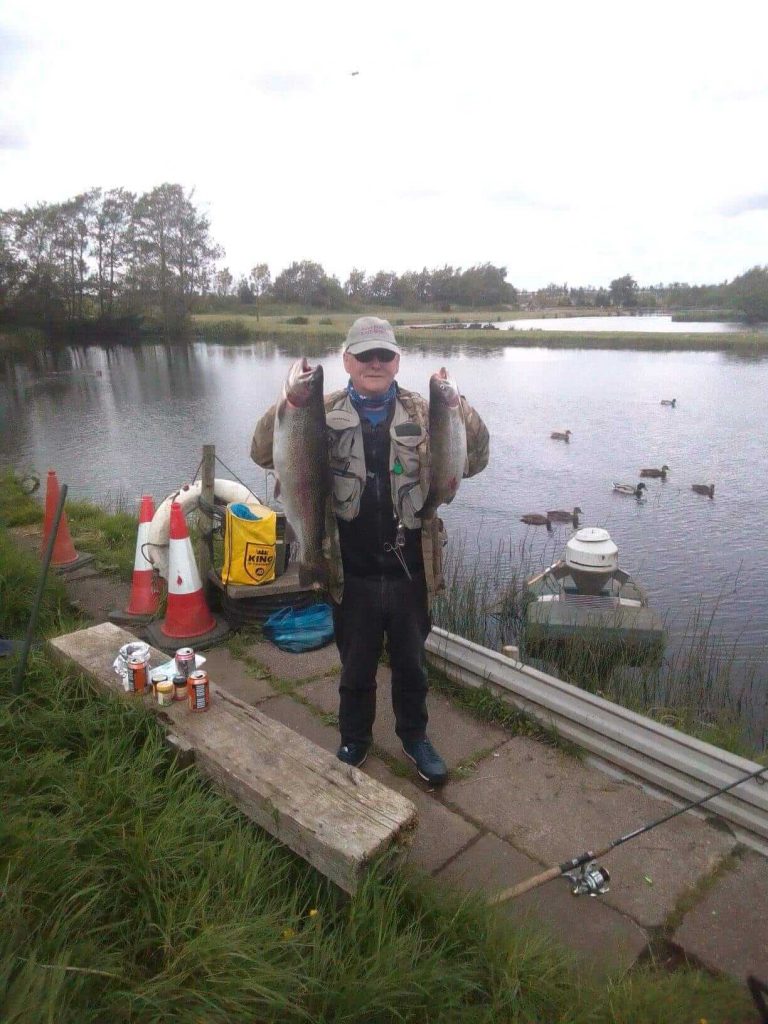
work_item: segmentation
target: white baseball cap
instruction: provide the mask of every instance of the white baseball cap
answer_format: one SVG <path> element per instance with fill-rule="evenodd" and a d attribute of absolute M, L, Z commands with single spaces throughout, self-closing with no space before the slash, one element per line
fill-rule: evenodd
<path fill-rule="evenodd" d="M 372 316 L 363 316 L 354 321 L 348 332 L 343 350 L 355 356 L 371 350 L 388 350 L 400 355 L 401 351 L 396 341 L 393 329 L 388 321 Z"/>

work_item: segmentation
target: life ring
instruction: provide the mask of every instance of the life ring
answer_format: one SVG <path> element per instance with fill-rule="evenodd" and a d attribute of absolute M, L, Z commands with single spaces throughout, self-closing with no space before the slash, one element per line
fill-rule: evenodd
<path fill-rule="evenodd" d="M 198 480 L 191 484 L 186 484 L 166 497 L 156 511 L 150 524 L 146 542 L 142 547 L 144 555 L 163 578 L 167 579 L 170 524 L 170 511 L 172 502 L 177 501 L 181 506 L 186 517 L 200 505 L 202 481 Z M 216 478 L 214 482 L 214 498 L 218 503 L 227 504 L 235 502 L 261 501 L 258 497 L 244 485 L 231 480 Z"/>

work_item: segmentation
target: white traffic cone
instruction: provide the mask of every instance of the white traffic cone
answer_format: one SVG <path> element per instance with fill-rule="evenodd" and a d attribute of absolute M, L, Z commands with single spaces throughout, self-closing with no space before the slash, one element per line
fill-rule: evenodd
<path fill-rule="evenodd" d="M 182 507 L 175 501 L 171 504 L 170 522 L 167 607 L 165 617 L 158 628 L 156 623 L 151 623 L 146 632 L 157 646 L 168 648 L 169 640 L 174 641 L 174 646 L 188 646 L 187 642 L 196 647 L 216 642 L 228 632 L 228 627 L 211 613 L 207 606 Z"/>

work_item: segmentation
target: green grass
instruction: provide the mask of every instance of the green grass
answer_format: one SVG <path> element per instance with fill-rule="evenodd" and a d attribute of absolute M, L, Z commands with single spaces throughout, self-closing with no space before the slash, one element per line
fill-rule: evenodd
<path fill-rule="evenodd" d="M 72 540 L 78 550 L 94 554 L 99 568 L 125 581 L 130 581 L 133 569 L 138 521 L 138 509 L 127 510 L 127 500 L 120 494 L 105 500 L 103 508 L 87 502 L 66 501 L 65 512 Z M 22 484 L 25 479 L 29 479 L 35 474 L 7 471 L 0 476 L 0 525 L 11 528 L 43 523 L 46 479 L 43 475 L 40 488 L 32 495 L 26 494 Z"/>
<path fill-rule="evenodd" d="M 0 666 L 0 769 L 3 779 L 4 813 L 0 830 L 0 1018 L 7 1024 L 89 1024 L 107 1020 L 135 1024 L 170 1022 L 402 1022 L 657 1022 L 749 1022 L 749 1002 L 742 987 L 686 969 L 670 977 L 646 969 L 606 984 L 592 984 L 550 940 L 534 932 L 516 930 L 475 899 L 461 899 L 404 875 L 374 875 L 352 899 L 344 898 L 318 874 L 248 822 L 200 780 L 193 769 L 181 770 L 165 748 L 155 720 L 141 706 L 97 695 L 87 681 L 36 654 L 23 697 L 9 700 L 6 674 Z"/>
<path fill-rule="evenodd" d="M 615 331 L 597 332 L 467 330 L 419 328 L 399 331 L 398 335 L 405 348 L 453 345 L 457 347 L 496 348 L 501 346 L 604 349 L 726 351 L 750 355 L 768 351 L 768 332 L 748 331 L 733 333 L 652 333 Z M 358 313 L 316 314 L 307 314 L 308 324 L 291 324 L 288 316 L 262 316 L 258 321 L 251 315 L 198 314 L 192 318 L 192 331 L 204 340 L 222 343 L 237 343 L 267 341 L 312 353 L 318 347 L 339 345 Z M 538 318 L 540 314 L 503 311 L 468 311 L 458 316 L 396 310 L 375 310 L 396 328 L 403 324 L 447 323 L 452 319 L 494 321 L 498 319 Z"/>
<path fill-rule="evenodd" d="M 460 898 L 414 876 L 375 872 L 354 898 L 343 897 L 329 882 L 238 813 L 190 769 L 182 769 L 164 745 L 158 721 L 139 704 L 100 695 L 89 681 L 37 650 L 31 655 L 23 695 L 11 697 L 12 659 L 0 659 L 0 776 L 3 780 L 3 813 L 0 819 L 0 1019 L 6 1024 L 134 1024 L 267 1022 L 431 1022 L 585 1024 L 685 1024 L 705 1018 L 712 1024 L 748 1024 L 751 1004 L 742 986 L 686 968 L 670 976 L 648 967 L 607 982 L 594 982 L 545 934 L 516 929 L 476 897 Z M 26 620 L 39 565 L 33 555 L 18 549 L 0 525 L 0 580 L 14 579 L 19 603 L 0 602 L 0 636 Z M 72 629 L 59 579 L 46 591 L 40 623 L 43 635 Z"/>

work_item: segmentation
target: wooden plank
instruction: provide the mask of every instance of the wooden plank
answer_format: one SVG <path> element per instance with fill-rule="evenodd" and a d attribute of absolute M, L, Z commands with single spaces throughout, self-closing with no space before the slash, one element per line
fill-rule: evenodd
<path fill-rule="evenodd" d="M 249 817 L 349 893 L 355 891 L 370 861 L 390 849 L 396 855 L 406 829 L 415 824 L 416 810 L 412 802 L 357 769 L 342 764 L 336 757 L 257 709 L 244 703 L 212 681 L 210 711 L 193 714 L 182 701 L 160 709 L 149 695 L 143 697 L 126 694 L 112 664 L 121 646 L 137 639 L 113 623 L 104 623 L 50 640 L 52 652 L 94 678 L 105 691 L 129 701 L 143 700 L 181 744 L 193 751 L 197 768 Z M 151 665 L 156 667 L 169 659 L 164 653 L 151 647 Z"/>

